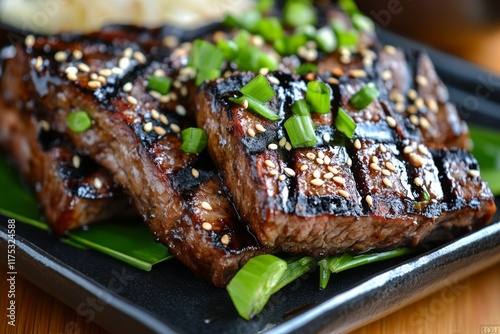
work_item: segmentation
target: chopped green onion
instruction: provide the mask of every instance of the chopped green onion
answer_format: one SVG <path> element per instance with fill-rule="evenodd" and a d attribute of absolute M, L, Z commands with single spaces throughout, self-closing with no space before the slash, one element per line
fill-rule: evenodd
<path fill-rule="evenodd" d="M 234 41 L 221 39 L 217 43 L 217 47 L 222 51 L 224 59 L 226 59 L 233 60 L 236 55 L 238 51 L 238 47 L 236 43 Z"/>
<path fill-rule="evenodd" d="M 295 33 L 305 35 L 307 39 L 312 40 L 313 40 L 316 38 L 317 32 L 316 27 L 312 25 L 305 25 L 298 27 L 295 29 Z"/>
<path fill-rule="evenodd" d="M 356 13 L 351 16 L 351 18 L 354 26 L 357 30 L 367 32 L 372 32 L 376 29 L 375 28 L 373 21 L 368 17 L 364 15 L 359 13 Z"/>
<path fill-rule="evenodd" d="M 249 31 L 253 31 L 258 23 L 262 18 L 261 13 L 257 10 L 252 10 L 247 12 L 243 15 L 235 16 L 231 14 L 227 15 L 224 20 L 223 24 L 231 28 L 240 27 L 244 29 Z"/>
<path fill-rule="evenodd" d="M 430 195 L 427 189 L 427 188 L 424 187 L 423 189 L 423 193 L 424 201 L 430 201 Z"/>
<path fill-rule="evenodd" d="M 272 17 L 270 18 L 266 18 L 259 21 L 255 28 L 256 33 L 262 36 L 268 42 L 283 38 L 284 32 L 281 23 L 277 17 Z"/>
<path fill-rule="evenodd" d="M 301 75 L 312 72 L 317 72 L 317 65 L 312 63 L 304 63 L 295 69 L 295 73 Z"/>
<path fill-rule="evenodd" d="M 181 148 L 184 152 L 189 153 L 199 153 L 203 151 L 206 146 L 208 140 L 206 132 L 203 129 L 191 127 L 191 128 L 184 129 L 181 133 L 182 143 Z"/>
<path fill-rule="evenodd" d="M 214 45 L 208 42 L 199 39 L 194 41 L 191 52 L 189 56 L 187 66 L 195 68 L 197 71 L 197 75 L 196 84 L 199 85 L 206 80 L 211 80 L 220 76 L 220 69 L 224 57 L 224 53 Z"/>
<path fill-rule="evenodd" d="M 352 106 L 359 110 L 364 109 L 378 97 L 379 93 L 377 89 L 374 84 L 371 82 L 367 84 L 351 97 L 350 102 Z"/>
<path fill-rule="evenodd" d="M 249 320 L 261 311 L 274 291 L 277 285 L 287 269 L 287 263 L 283 260 L 272 255 L 267 254 L 255 257 L 249 260 L 237 273 L 230 282 L 226 288 L 233 303 L 239 315 L 244 319 Z"/>
<path fill-rule="evenodd" d="M 284 122 L 284 126 L 289 137 L 292 145 L 294 148 L 305 147 L 311 147 L 316 144 L 317 140 L 315 133 L 314 124 L 310 116 L 302 116 L 294 115 Z"/>
<path fill-rule="evenodd" d="M 203 82 L 212 80 L 217 78 L 220 77 L 220 70 L 218 69 L 198 69 L 196 75 L 196 80 L 195 82 L 196 86 L 200 86 Z"/>
<path fill-rule="evenodd" d="M 335 126 L 338 131 L 342 133 L 349 138 L 353 138 L 355 129 L 356 129 L 356 124 L 349 114 L 339 107 L 337 115 L 335 121 Z"/>
<path fill-rule="evenodd" d="M 245 95 L 253 98 L 264 103 L 267 102 L 277 94 L 272 88 L 266 77 L 261 74 L 259 74 L 240 89 L 240 92 Z"/>
<path fill-rule="evenodd" d="M 292 282 L 306 273 L 316 266 L 316 260 L 312 257 L 307 256 L 303 257 L 297 257 L 286 259 L 287 267 L 285 272 L 271 293 L 275 293 L 285 286 Z"/>
<path fill-rule="evenodd" d="M 314 7 L 309 0 L 288 0 L 285 4 L 283 11 L 283 17 L 285 24 L 289 26 L 296 27 L 307 25 L 312 25 L 316 24 L 317 18 L 316 11 Z"/>
<path fill-rule="evenodd" d="M 274 6 L 275 2 L 274 0 L 258 0 L 257 3 L 257 7 L 256 5 L 257 10 L 261 13 L 264 13 L 268 11 Z"/>
<path fill-rule="evenodd" d="M 170 90 L 172 79 L 167 77 L 161 76 L 155 76 L 153 75 L 148 77 L 148 88 L 152 90 L 156 91 L 163 95 L 167 94 Z"/>
<path fill-rule="evenodd" d="M 248 45 L 244 47 L 239 47 L 238 52 L 233 61 L 237 65 L 240 70 L 245 71 L 251 71 L 256 72 L 263 68 L 268 68 L 271 72 L 277 69 L 279 64 L 277 59 L 275 59 L 272 55 L 268 54 L 253 46 Z"/>
<path fill-rule="evenodd" d="M 347 29 L 341 22 L 337 21 L 333 21 L 332 26 L 336 36 L 337 42 L 337 47 L 355 48 L 358 43 L 359 35 L 357 31 L 352 29 Z"/>
<path fill-rule="evenodd" d="M 300 100 L 296 100 L 293 105 L 292 108 L 293 115 L 294 114 L 300 116 L 310 116 L 310 110 L 308 105 L 306 101 L 302 99 Z"/>
<path fill-rule="evenodd" d="M 277 52 L 283 55 L 292 55 L 297 53 L 298 49 L 302 46 L 306 44 L 307 38 L 305 34 L 293 34 L 274 41 L 274 47 Z"/>
<path fill-rule="evenodd" d="M 307 85 L 306 99 L 310 106 L 312 111 L 321 114 L 327 114 L 330 110 L 331 90 L 329 86 L 324 83 L 317 81 L 310 81 Z"/>
<path fill-rule="evenodd" d="M 76 133 L 80 133 L 85 131 L 89 129 L 92 125 L 92 121 L 87 112 L 85 111 L 77 111 L 72 113 L 71 113 L 67 116 L 66 123 L 70 130 Z"/>
<path fill-rule="evenodd" d="M 360 12 L 356 3 L 352 0 L 338 0 L 338 3 L 342 10 L 343 10 L 350 16 L 351 16 Z"/>
<path fill-rule="evenodd" d="M 325 289 L 328 283 L 330 278 L 331 272 L 328 266 L 328 263 L 327 258 L 321 259 L 318 263 L 320 270 L 319 274 L 320 278 L 320 289 Z"/>
<path fill-rule="evenodd" d="M 368 264 L 392 258 L 404 255 L 409 253 L 412 251 L 410 249 L 403 248 L 379 253 L 356 255 L 344 254 L 327 257 L 328 267 L 332 273 L 336 273 L 357 267 Z"/>
<path fill-rule="evenodd" d="M 231 97 L 229 100 L 239 105 L 243 105 L 244 101 L 246 100 L 248 104 L 247 109 L 252 111 L 264 118 L 274 121 L 282 119 L 262 102 L 249 96 L 244 95 L 236 98 Z"/>
<path fill-rule="evenodd" d="M 317 31 L 315 38 L 316 43 L 317 43 L 319 48 L 323 51 L 328 53 L 333 51 L 336 49 L 337 45 L 337 40 L 333 30 L 330 27 L 326 26 Z"/>

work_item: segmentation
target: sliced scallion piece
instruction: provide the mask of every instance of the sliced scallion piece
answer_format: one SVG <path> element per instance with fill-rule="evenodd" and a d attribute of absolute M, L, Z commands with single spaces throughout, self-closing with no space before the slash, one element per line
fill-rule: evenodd
<path fill-rule="evenodd" d="M 305 34 L 293 34 L 274 41 L 274 47 L 276 51 L 283 55 L 292 55 L 297 53 L 298 49 L 306 44 L 307 38 Z"/>
<path fill-rule="evenodd" d="M 206 146 L 208 140 L 206 132 L 202 129 L 193 127 L 182 130 L 181 134 L 182 142 L 181 148 L 184 152 L 189 153 L 199 153 L 203 151 Z"/>
<path fill-rule="evenodd" d="M 287 263 L 281 259 L 272 255 L 267 254 L 255 257 L 249 260 L 237 273 L 230 282 L 226 288 L 233 303 L 240 316 L 246 320 L 250 319 L 261 311 L 274 291 L 276 286 L 284 274 L 287 268 Z"/>
<path fill-rule="evenodd" d="M 316 260 L 312 257 L 307 256 L 303 257 L 297 257 L 286 259 L 287 267 L 285 272 L 273 290 L 273 293 L 275 293 L 285 286 L 297 279 L 309 271 L 316 266 Z"/>
<path fill-rule="evenodd" d="M 246 100 L 248 104 L 247 109 L 252 111 L 264 118 L 273 121 L 280 120 L 281 118 L 262 102 L 249 96 L 243 96 L 235 98 L 229 98 L 229 100 L 239 105 L 243 105 L 245 100 Z"/>
<path fill-rule="evenodd" d="M 339 47 L 354 48 L 358 45 L 359 35 L 357 31 L 353 29 L 348 29 L 341 23 L 337 21 L 333 21 L 332 26 L 336 36 L 338 48 Z"/>
<path fill-rule="evenodd" d="M 316 11 L 314 7 L 309 0 L 288 0 L 285 4 L 283 12 L 283 17 L 285 24 L 289 26 L 296 27 L 307 25 L 312 25 L 316 24 L 317 18 Z"/>
<path fill-rule="evenodd" d="M 92 125 L 92 121 L 90 117 L 86 111 L 81 110 L 71 113 L 67 116 L 66 123 L 70 130 L 76 133 L 80 133 L 84 132 L 89 129 Z"/>
<path fill-rule="evenodd" d="M 337 115 L 335 121 L 335 126 L 338 131 L 342 133 L 349 138 L 353 138 L 356 127 L 356 124 L 349 114 L 339 107 Z"/>
<path fill-rule="evenodd" d="M 349 101 L 353 107 L 359 110 L 366 108 L 370 104 L 378 97 L 379 93 L 377 89 L 374 84 L 375 83 L 370 82 L 363 87 L 356 93 L 353 95 Z"/>
<path fill-rule="evenodd" d="M 220 76 L 220 69 L 224 57 L 224 53 L 214 45 L 206 41 L 197 39 L 199 40 L 194 41 L 191 52 L 189 56 L 187 66 L 197 69 L 197 77 L 196 84 L 199 85 L 204 81 L 214 79 Z"/>
<path fill-rule="evenodd" d="M 234 41 L 221 39 L 217 42 L 217 46 L 223 53 L 224 59 L 226 59 L 233 60 L 236 55 L 238 51 L 238 47 L 236 43 Z"/>
<path fill-rule="evenodd" d="M 333 51 L 336 49 L 337 45 L 337 40 L 333 30 L 330 27 L 326 26 L 317 31 L 315 38 L 315 40 L 318 45 L 319 49 L 323 51 L 328 53 Z"/>
<path fill-rule="evenodd" d="M 299 116 L 310 116 L 310 111 L 309 107 L 307 103 L 304 99 L 300 99 L 302 100 L 296 100 L 293 105 L 292 108 L 292 113 Z"/>
<path fill-rule="evenodd" d="M 326 257 L 318 262 L 319 270 L 319 282 L 320 289 L 325 289 L 329 281 L 331 274 L 331 272 L 328 266 L 328 262 Z"/>
<path fill-rule="evenodd" d="M 356 255 L 344 254 L 327 257 L 328 267 L 332 273 L 336 273 L 357 267 L 368 264 L 400 256 L 407 254 L 411 252 L 411 250 L 406 248 L 402 248 L 398 249 L 379 253 Z"/>
<path fill-rule="evenodd" d="M 270 10 L 274 6 L 275 2 L 274 0 L 258 0 L 257 3 L 256 7 L 257 9 L 260 13 L 264 13 Z"/>
<path fill-rule="evenodd" d="M 304 63 L 295 69 L 295 73 L 301 75 L 312 72 L 317 72 L 317 65 L 312 63 Z"/>
<path fill-rule="evenodd" d="M 253 98 L 264 103 L 267 102 L 277 94 L 272 88 L 265 76 L 259 74 L 240 89 L 240 92 L 245 95 Z"/>
<path fill-rule="evenodd" d="M 277 17 L 272 17 L 270 18 L 261 19 L 255 28 L 257 34 L 261 35 L 266 41 L 272 41 L 283 38 L 284 32 L 281 23 Z"/>
<path fill-rule="evenodd" d="M 287 133 L 290 139 L 291 143 L 294 148 L 305 147 L 310 147 L 314 146 L 317 142 L 315 131 L 314 124 L 310 116 L 302 116 L 294 115 L 285 121 L 284 126 Z"/>
<path fill-rule="evenodd" d="M 249 31 L 253 31 L 258 23 L 262 18 L 261 13 L 257 10 L 252 10 L 247 12 L 243 15 L 236 16 L 232 14 L 228 14 L 225 18 L 223 23 L 224 25 L 232 28 L 239 27 Z"/>
<path fill-rule="evenodd" d="M 360 12 L 356 3 L 352 0 L 338 0 L 338 3 L 342 10 L 346 12 L 349 16 L 351 16 L 357 13 L 361 13 Z"/>
<path fill-rule="evenodd" d="M 152 75 L 148 77 L 148 88 L 152 90 L 156 91 L 163 95 L 166 95 L 170 90 L 172 79 L 168 77 Z"/>
<path fill-rule="evenodd" d="M 354 26 L 358 31 L 372 32 L 376 29 L 375 28 L 373 21 L 368 17 L 360 13 L 356 13 L 351 16 L 351 18 Z"/>
<path fill-rule="evenodd" d="M 310 81 L 307 85 L 306 101 L 307 101 L 311 108 L 311 111 L 321 114 L 327 114 L 330 110 L 331 90 L 329 86 L 324 83 L 317 81 Z"/>

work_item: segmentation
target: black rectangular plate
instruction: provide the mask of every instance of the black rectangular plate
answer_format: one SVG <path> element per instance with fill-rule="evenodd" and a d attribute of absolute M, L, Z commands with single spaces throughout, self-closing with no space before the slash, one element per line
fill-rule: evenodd
<path fill-rule="evenodd" d="M 16 223 L 16 271 L 72 308 L 89 321 L 94 321 L 109 331 L 119 333 L 256 333 L 267 329 L 267 333 L 314 333 L 318 332 L 341 333 L 354 329 L 400 308 L 454 281 L 485 268 L 500 260 L 500 221 L 448 244 L 405 257 L 359 268 L 334 275 L 327 289 L 320 291 L 318 287 L 318 272 L 312 272 L 286 287 L 272 297 L 262 313 L 249 322 L 238 316 L 225 290 L 216 288 L 196 278 L 189 270 L 176 260 L 156 265 L 150 273 L 131 267 L 97 252 L 79 249 L 65 244 L 45 232 L 21 223 Z M 500 129 L 500 117 L 493 110 L 500 108 L 500 89 L 494 89 L 487 100 L 474 95 L 475 88 L 484 83 L 484 78 L 494 83 L 500 79 L 466 62 L 426 47 L 434 61 L 438 71 L 449 87 L 452 100 L 458 104 L 464 119 L 496 129 Z M 414 47 L 416 43 L 390 33 L 380 32 L 381 40 L 396 45 Z M 7 247 L 7 217 L 0 216 L 0 248 L 5 255 Z M 466 103 L 473 98 L 478 100 L 479 105 Z M 460 74 L 456 73 L 456 66 L 460 66 Z M 500 220 L 497 213 L 493 221 Z"/>

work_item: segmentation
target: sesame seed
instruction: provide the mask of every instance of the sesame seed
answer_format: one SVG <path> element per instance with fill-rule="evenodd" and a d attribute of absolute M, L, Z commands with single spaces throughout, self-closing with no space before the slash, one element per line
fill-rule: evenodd
<path fill-rule="evenodd" d="M 201 203 L 201 207 L 206 210 L 210 211 L 212 210 L 212 206 L 207 202 L 206 201 L 202 201 Z"/>
<path fill-rule="evenodd" d="M 366 72 L 364 70 L 360 69 L 351 69 L 349 72 L 349 76 L 353 78 L 367 77 L 366 76 Z"/>
<path fill-rule="evenodd" d="M 206 222 L 202 224 L 202 228 L 207 231 L 213 230 L 212 229 L 212 225 L 210 223 Z"/>
<path fill-rule="evenodd" d="M 426 146 L 423 144 L 419 144 L 418 146 L 418 150 L 421 154 L 426 155 L 430 155 L 430 153 Z"/>
<path fill-rule="evenodd" d="M 151 117 L 154 119 L 158 119 L 160 118 L 160 114 L 156 109 L 152 109 L 151 112 Z"/>
<path fill-rule="evenodd" d="M 339 84 L 339 80 L 333 77 L 331 77 L 326 80 L 329 84 L 333 85 L 337 85 Z"/>
<path fill-rule="evenodd" d="M 122 89 L 124 90 L 122 91 L 129 93 L 127 92 L 131 92 L 133 88 L 133 84 L 130 82 L 128 82 L 124 84 Z"/>
<path fill-rule="evenodd" d="M 284 147 L 285 146 L 287 141 L 286 138 L 287 137 L 282 137 L 279 141 L 278 145 L 281 147 Z"/>
<path fill-rule="evenodd" d="M 480 175 L 480 174 L 479 170 L 474 169 L 470 169 L 468 172 L 469 175 L 473 177 L 479 177 Z"/>
<path fill-rule="evenodd" d="M 404 103 L 402 102 L 397 102 L 395 105 L 395 110 L 399 113 L 400 113 L 404 112 L 406 107 Z"/>
<path fill-rule="evenodd" d="M 356 139 L 354 142 L 354 147 L 359 150 L 360 148 L 361 150 L 361 143 L 359 139 Z"/>
<path fill-rule="evenodd" d="M 307 81 L 312 81 L 316 79 L 316 74 L 311 72 L 307 73 L 305 77 Z"/>
<path fill-rule="evenodd" d="M 379 160 L 376 156 L 372 156 L 371 160 L 372 160 L 373 163 L 378 164 Z"/>
<path fill-rule="evenodd" d="M 421 167 L 423 164 L 423 162 L 420 156 L 414 153 L 410 153 L 409 155 L 410 163 L 415 167 Z"/>
<path fill-rule="evenodd" d="M 264 75 L 262 76 L 266 76 L 269 72 L 269 68 L 265 67 L 264 67 L 259 70 L 259 74 Z"/>
<path fill-rule="evenodd" d="M 318 158 L 323 159 L 325 156 L 323 151 L 318 151 L 318 155 L 317 153 Z"/>
<path fill-rule="evenodd" d="M 418 110 L 416 106 L 414 105 L 408 105 L 406 109 L 406 112 L 411 115 L 414 115 L 418 113 Z"/>
<path fill-rule="evenodd" d="M 373 200 L 372 196 L 368 195 L 365 198 L 366 203 L 371 207 L 372 205 L 373 207 Z"/>
<path fill-rule="evenodd" d="M 54 58 L 57 62 L 63 62 L 67 60 L 67 53 L 63 51 L 59 51 L 55 53 Z"/>
<path fill-rule="evenodd" d="M 67 73 L 67 77 L 70 81 L 74 81 L 78 80 L 78 76 L 75 73 L 71 72 L 69 73 Z"/>
<path fill-rule="evenodd" d="M 388 161 L 384 163 L 386 164 L 385 165 L 387 169 L 393 172 L 397 170 L 396 169 L 392 162 Z"/>
<path fill-rule="evenodd" d="M 133 54 L 133 49 L 129 47 L 125 49 L 123 55 L 125 56 L 123 57 L 127 57 L 130 58 Z"/>
<path fill-rule="evenodd" d="M 346 181 L 345 178 L 338 176 L 334 177 L 333 176 L 333 181 L 336 183 L 341 184 L 345 184 Z"/>
<path fill-rule="evenodd" d="M 138 51 L 136 51 L 135 53 L 134 51 L 133 58 L 136 59 L 139 63 L 144 64 L 146 62 L 146 58 L 144 54 L 142 52 Z"/>
<path fill-rule="evenodd" d="M 170 124 L 170 126 L 171 130 L 175 133 L 179 133 L 181 130 L 180 126 L 176 124 Z"/>
<path fill-rule="evenodd" d="M 281 175 L 277 178 L 281 181 L 284 181 L 286 178 L 286 176 L 282 174 L 283 175 Z"/>
<path fill-rule="evenodd" d="M 325 181 L 318 178 L 316 178 L 312 180 L 311 179 L 310 183 L 315 186 L 322 186 L 325 182 Z"/>
<path fill-rule="evenodd" d="M 327 165 L 331 163 L 331 158 L 330 158 L 327 156 L 325 156 L 323 160 L 325 165 Z"/>
<path fill-rule="evenodd" d="M 98 76 L 96 73 L 91 73 L 90 75 L 90 79 L 93 80 L 97 80 Z"/>
<path fill-rule="evenodd" d="M 319 170 L 315 170 L 313 173 L 313 177 L 316 179 L 320 178 L 321 174 Z"/>
<path fill-rule="evenodd" d="M 389 126 L 393 128 L 396 127 L 397 124 L 395 119 L 393 117 L 389 116 L 386 117 L 386 122 L 387 122 Z"/>
<path fill-rule="evenodd" d="M 228 245 L 230 241 L 230 238 L 228 234 L 224 234 L 221 238 L 221 243 L 225 245 Z"/>
<path fill-rule="evenodd" d="M 389 170 L 385 169 L 383 169 L 382 172 L 383 175 L 386 176 L 390 176 L 391 174 L 391 172 Z"/>
<path fill-rule="evenodd" d="M 285 144 L 285 148 L 287 151 L 291 151 L 292 147 L 291 143 L 290 142 L 286 142 Z"/>
<path fill-rule="evenodd" d="M 96 189 L 101 189 L 103 185 L 103 183 L 101 179 L 96 177 L 95 179 L 94 177 L 93 184 Z"/>
<path fill-rule="evenodd" d="M 78 64 L 78 69 L 83 72 L 87 73 L 90 72 L 91 69 L 90 68 L 87 64 L 83 63 L 79 63 L 81 64 Z"/>
<path fill-rule="evenodd" d="M 77 49 L 78 50 L 74 50 L 72 53 L 73 58 L 77 59 L 75 60 L 80 60 L 83 56 L 83 55 L 82 51 Z"/>
<path fill-rule="evenodd" d="M 43 60 L 42 57 L 38 56 L 36 59 L 35 64 L 36 65 L 34 65 L 37 70 L 40 70 L 43 64 Z"/>
<path fill-rule="evenodd" d="M 73 66 L 70 66 L 65 69 L 65 73 L 67 74 L 71 73 L 76 74 L 78 73 L 78 69 L 77 68 Z"/>
<path fill-rule="evenodd" d="M 295 171 L 293 169 L 286 167 L 288 168 L 284 168 L 284 171 L 287 175 L 292 177 L 296 175 Z"/>
<path fill-rule="evenodd" d="M 420 75 L 417 75 L 415 79 L 418 84 L 422 86 L 426 86 L 428 85 L 428 81 L 427 78 L 422 75 L 418 74 Z"/>
<path fill-rule="evenodd" d="M 188 91 L 187 87 L 184 86 L 180 88 L 180 90 L 181 96 L 185 97 L 186 95 L 187 97 Z"/>
<path fill-rule="evenodd" d="M 300 168 L 301 171 L 306 171 L 308 168 L 308 166 L 306 165 L 302 165 Z"/>
<path fill-rule="evenodd" d="M 324 179 L 332 179 L 334 176 L 335 175 L 331 172 L 327 172 L 329 173 L 325 173 L 323 176 Z"/>
<path fill-rule="evenodd" d="M 161 114 L 159 117 L 161 122 L 165 125 L 168 125 L 169 123 L 168 119 L 167 118 L 164 114 Z"/>
<path fill-rule="evenodd" d="M 89 88 L 96 89 L 101 87 L 101 82 L 93 80 L 91 81 L 89 81 L 87 85 Z"/>
<path fill-rule="evenodd" d="M 164 128 L 157 126 L 156 125 L 153 129 L 157 134 L 161 136 L 166 134 L 166 130 Z"/>
<path fill-rule="evenodd" d="M 191 171 L 191 173 L 194 178 L 198 178 L 199 176 L 200 175 L 198 170 L 194 168 L 192 168 Z"/>
<path fill-rule="evenodd" d="M 107 68 L 99 70 L 99 75 L 106 77 L 108 77 L 112 75 L 112 70 Z"/>
<path fill-rule="evenodd" d="M 337 67 L 332 70 L 332 74 L 337 77 L 340 77 L 344 75 L 344 70 L 342 68 L 338 67 Z"/>
<path fill-rule="evenodd" d="M 428 129 L 430 125 L 430 124 L 427 118 L 422 116 L 421 118 L 420 116 L 420 127 L 424 130 Z"/>
<path fill-rule="evenodd" d="M 255 125 L 255 128 L 257 131 L 262 133 L 266 131 L 266 130 L 262 125 L 258 123 L 258 124 Z"/>
<path fill-rule="evenodd" d="M 272 176 L 276 176 L 278 173 L 279 172 L 275 169 L 273 169 L 269 171 L 269 174 Z"/>
<path fill-rule="evenodd" d="M 411 146 L 407 146 L 403 149 L 403 153 L 408 154 L 414 151 L 414 148 Z"/>
<path fill-rule="evenodd" d="M 351 61 L 351 57 L 346 55 L 341 55 L 340 58 L 340 62 L 343 64 L 349 64 Z"/>
<path fill-rule="evenodd" d="M 264 162 L 266 165 L 267 166 L 271 168 L 276 168 L 276 165 L 270 160 L 265 160 Z"/>
<path fill-rule="evenodd" d="M 378 146 L 379 150 L 383 153 L 386 153 L 387 151 L 387 147 L 386 149 L 385 145 L 381 144 L 379 144 L 379 148 Z"/>
<path fill-rule="evenodd" d="M 118 67 L 113 67 L 111 70 L 113 74 L 117 74 L 118 75 L 123 74 L 123 69 L 122 69 Z"/>
<path fill-rule="evenodd" d="M 145 123 L 143 127 L 144 131 L 149 132 L 151 132 L 153 128 L 153 124 L 152 122 L 148 122 L 146 123 Z"/>
<path fill-rule="evenodd" d="M 347 191 L 340 189 L 342 190 L 338 190 L 338 193 L 345 198 L 349 198 L 350 196 L 350 195 Z"/>
<path fill-rule="evenodd" d="M 79 168 L 81 164 L 81 160 L 79 156 L 78 155 L 74 155 L 72 158 L 72 163 L 73 167 L 77 169 Z"/>
<path fill-rule="evenodd" d="M 272 84 L 279 85 L 280 83 L 279 79 L 273 76 L 269 76 L 267 77 L 270 83 Z"/>
<path fill-rule="evenodd" d="M 349 156 L 346 161 L 346 163 L 348 166 L 352 166 L 352 160 Z"/>
<path fill-rule="evenodd" d="M 346 55 L 350 56 L 351 54 L 351 52 L 349 48 L 345 47 L 341 47 L 340 46 L 339 51 L 342 55 Z"/>
<path fill-rule="evenodd" d="M 382 180 L 384 184 L 388 187 L 392 187 L 392 183 L 389 179 L 385 177 L 386 178 L 382 178 L 384 179 Z"/>
<path fill-rule="evenodd" d="M 382 80 L 387 81 L 391 79 L 392 79 L 392 72 L 389 70 L 384 70 L 381 75 Z"/>
<path fill-rule="evenodd" d="M 336 175 L 337 174 L 339 173 L 339 170 L 336 168 L 332 166 L 328 166 L 327 169 L 331 172 Z"/>
<path fill-rule="evenodd" d="M 247 109 L 249 104 L 248 100 L 244 99 L 242 102 L 241 106 L 245 109 Z"/>
<path fill-rule="evenodd" d="M 177 37 L 175 36 L 170 35 L 163 38 L 162 42 L 164 46 L 168 47 L 173 48 L 177 47 L 179 45 L 179 41 Z"/>
<path fill-rule="evenodd" d="M 107 79 L 106 78 L 102 76 L 98 76 L 96 79 L 97 81 L 104 85 L 105 84 L 107 83 Z"/>
<path fill-rule="evenodd" d="M 181 116 L 185 116 L 187 113 L 186 108 L 182 105 L 178 104 L 175 108 L 176 113 Z"/>
<path fill-rule="evenodd" d="M 381 171 L 381 169 L 377 164 L 373 163 L 372 163 L 368 166 L 370 166 L 370 168 L 376 171 Z"/>
<path fill-rule="evenodd" d="M 139 104 L 138 103 L 138 100 L 134 97 L 129 95 L 128 97 L 127 95 L 127 100 L 130 104 L 135 105 Z"/>
<path fill-rule="evenodd" d="M 40 126 L 42 130 L 46 132 L 50 131 L 50 129 L 51 127 L 49 122 L 45 120 L 41 120 L 39 123 Z"/>
<path fill-rule="evenodd" d="M 417 186 L 421 187 L 423 185 L 423 181 L 420 177 L 416 177 L 414 180 L 414 184 Z"/>
<path fill-rule="evenodd" d="M 423 109 L 425 105 L 423 98 L 419 97 L 415 100 L 414 105 L 419 109 Z"/>
<path fill-rule="evenodd" d="M 34 36 L 30 34 L 31 35 L 27 35 L 24 42 L 26 47 L 28 48 L 32 48 L 35 44 L 36 40 Z"/>
<path fill-rule="evenodd" d="M 420 125 L 419 124 L 419 120 L 418 116 L 414 115 L 411 115 L 409 118 L 411 123 L 416 126 Z"/>
<path fill-rule="evenodd" d="M 428 98 L 426 101 L 426 103 L 429 109 L 433 112 L 438 112 L 439 108 L 439 107 L 435 99 L 431 98 Z"/>
<path fill-rule="evenodd" d="M 123 57 L 119 60 L 118 67 L 123 70 L 127 69 L 130 65 L 130 58 L 126 57 Z"/>
<path fill-rule="evenodd" d="M 384 48 L 384 50 L 388 53 L 392 55 L 395 55 L 397 51 L 395 47 L 391 45 L 385 45 Z"/>
<path fill-rule="evenodd" d="M 324 164 L 324 160 L 320 158 L 316 158 L 315 162 L 316 160 L 316 164 L 317 162 L 319 165 L 323 165 Z"/>
<path fill-rule="evenodd" d="M 316 155 L 314 153 L 310 152 L 308 152 L 307 154 L 306 152 L 306 157 L 310 160 L 314 160 L 316 159 Z"/>
<path fill-rule="evenodd" d="M 163 103 L 169 103 L 171 99 L 170 95 L 162 95 L 159 93 L 154 91 L 150 91 L 150 94 L 154 97 L 161 101 Z M 152 93 L 158 93 L 154 95 Z"/>
<path fill-rule="evenodd" d="M 405 97 L 399 92 L 395 90 L 390 92 L 390 99 L 395 102 L 405 102 Z"/>
<path fill-rule="evenodd" d="M 276 150 L 278 149 L 278 145 L 276 144 L 272 143 L 268 145 L 268 149 L 271 150 Z"/>
<path fill-rule="evenodd" d="M 247 134 L 251 137 L 255 137 L 256 134 L 254 130 L 250 128 L 247 130 Z"/>

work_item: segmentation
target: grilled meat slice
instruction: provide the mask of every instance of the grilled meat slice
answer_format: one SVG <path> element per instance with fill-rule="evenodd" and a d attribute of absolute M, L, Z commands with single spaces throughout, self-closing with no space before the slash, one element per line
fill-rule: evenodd
<path fill-rule="evenodd" d="M 82 156 L 71 146 L 67 137 L 61 134 L 46 128 L 48 123 L 39 120 L 33 115 L 32 104 L 24 105 L 23 101 L 27 101 L 28 94 L 22 81 L 23 76 L 16 67 L 6 67 L 0 82 L 0 145 L 9 155 L 28 184 L 34 189 L 39 206 L 43 215 L 53 231 L 58 235 L 62 235 L 68 230 L 96 222 L 118 217 L 131 219 L 138 216 L 129 204 L 130 200 L 113 180 L 112 176 L 86 156 Z"/>
<path fill-rule="evenodd" d="M 180 80 L 190 74 L 183 70 L 172 84 L 172 92 L 167 96 L 148 89 L 147 82 L 151 75 L 171 77 L 178 74 L 181 65 L 187 54 L 186 50 L 179 49 L 171 57 L 166 49 L 155 52 L 155 59 L 150 59 L 138 43 L 125 44 L 120 38 L 109 42 L 96 36 L 86 38 L 37 38 L 34 44 L 27 48 L 18 47 L 16 57 L 10 60 L 8 65 L 23 68 L 29 74 L 28 85 L 37 110 L 43 111 L 41 116 L 60 132 L 66 132 L 79 151 L 89 155 L 113 174 L 116 181 L 123 186 L 156 238 L 167 246 L 172 253 L 199 276 L 211 280 L 215 286 L 224 286 L 244 262 L 257 254 L 271 251 L 261 247 L 239 219 L 221 184 L 220 179 L 209 160 L 182 151 L 179 130 L 191 124 L 190 119 L 184 117 L 188 98 Z M 90 129 L 82 133 L 75 133 L 67 129 L 66 118 L 74 110 L 85 110 L 94 122 Z M 67 56 L 59 58 L 61 53 Z"/>
<path fill-rule="evenodd" d="M 198 125 L 206 130 L 209 138 L 208 149 L 217 166 L 221 169 L 228 189 L 242 217 L 250 226 L 262 244 L 271 247 L 278 247 L 287 252 L 320 255 L 342 252 L 362 252 L 416 244 L 427 238 L 432 238 L 432 232 L 437 228 L 453 228 L 457 232 L 486 224 L 495 210 L 494 199 L 488 187 L 478 175 L 477 162 L 466 151 L 442 147 L 431 151 L 417 132 L 408 134 L 403 117 L 393 110 L 386 91 L 382 86 L 380 98 L 359 112 L 349 104 L 349 98 L 363 86 L 364 81 L 343 77 L 332 82 L 333 97 L 332 112 L 324 115 L 312 114 L 319 136 L 318 145 L 308 149 L 290 149 L 282 122 L 291 115 L 292 102 L 305 96 L 306 82 L 293 76 L 280 73 L 270 73 L 276 95 L 268 104 L 283 120 L 275 122 L 269 121 L 229 101 L 228 97 L 237 96 L 239 89 L 253 78 L 255 74 L 239 73 L 225 79 L 220 79 L 204 86 L 197 98 Z M 334 131 L 334 122 L 339 105 L 357 122 L 354 140 L 350 140 Z M 267 131 L 250 136 L 247 129 L 256 129 L 259 123 Z M 267 148 L 271 143 L 278 144 L 278 151 Z"/>

